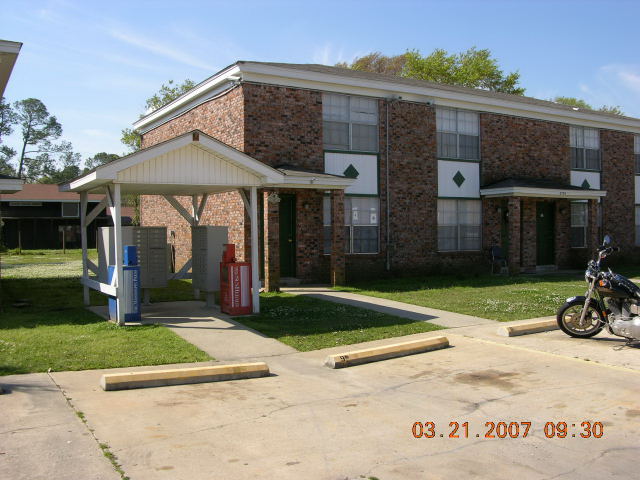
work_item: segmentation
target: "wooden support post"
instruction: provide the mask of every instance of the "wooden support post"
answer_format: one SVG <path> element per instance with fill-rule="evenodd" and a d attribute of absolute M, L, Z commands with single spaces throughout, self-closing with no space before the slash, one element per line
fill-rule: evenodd
<path fill-rule="evenodd" d="M 88 280 L 88 274 L 89 268 L 87 248 L 87 227 L 86 218 L 88 198 L 88 193 L 84 191 L 80 193 L 80 212 L 81 234 L 82 262 L 82 277 Z M 83 285 L 83 302 L 86 307 L 90 305 L 89 287 L 87 285 Z M 64 238 L 64 231 L 63 233 L 63 240 Z"/>
<path fill-rule="evenodd" d="M 260 302 L 259 291 L 260 287 L 259 278 L 259 269 L 258 252 L 259 248 L 258 235 L 257 198 L 257 187 L 253 186 L 252 185 L 250 193 L 251 201 L 250 200 L 251 239 L 251 261 L 252 275 L 253 313 L 256 314 L 260 313 Z"/>
<path fill-rule="evenodd" d="M 114 214 L 112 216 L 114 224 L 115 238 L 116 281 L 116 294 L 117 316 L 117 321 L 118 325 L 124 325 L 124 319 L 123 300 L 124 296 L 123 267 L 123 246 L 122 239 L 121 216 L 121 187 L 119 183 L 114 184 L 113 207 Z"/>

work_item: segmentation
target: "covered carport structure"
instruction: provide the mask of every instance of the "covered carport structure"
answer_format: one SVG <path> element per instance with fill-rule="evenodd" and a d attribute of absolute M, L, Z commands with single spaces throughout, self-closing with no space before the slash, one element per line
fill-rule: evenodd
<path fill-rule="evenodd" d="M 79 192 L 82 247 L 82 278 L 84 303 L 89 306 L 89 288 L 117 298 L 118 324 L 124 323 L 122 303 L 123 253 L 121 218 L 121 200 L 123 194 L 161 195 L 193 226 L 198 226 L 210 195 L 232 191 L 239 191 L 250 221 L 253 313 L 259 313 L 259 286 L 258 201 L 257 189 L 262 188 L 306 188 L 330 190 L 332 195 L 332 217 L 337 220 L 344 217 L 343 203 L 344 191 L 354 180 L 348 178 L 320 173 L 299 172 L 271 167 L 199 131 L 195 130 L 101 166 L 75 179 L 60 185 L 60 191 Z M 87 256 L 87 225 L 105 208 L 110 209 L 115 231 L 115 273 L 110 284 L 102 283 L 89 276 L 89 272 L 97 273 L 97 267 Z M 344 248 L 332 248 L 331 269 L 344 265 Z M 88 193 L 105 193 L 105 199 L 91 211 L 87 212 Z M 341 221 L 335 221 L 332 226 L 334 243 L 342 237 Z M 190 208 L 186 208 L 175 196 L 191 196 Z"/>

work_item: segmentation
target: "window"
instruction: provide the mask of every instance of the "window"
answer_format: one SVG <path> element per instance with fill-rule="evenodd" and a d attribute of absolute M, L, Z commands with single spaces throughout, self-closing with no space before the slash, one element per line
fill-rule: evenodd
<path fill-rule="evenodd" d="M 635 244 L 636 246 L 640 246 L 640 205 L 636 205 L 635 208 L 635 228 L 636 232 L 635 239 Z"/>
<path fill-rule="evenodd" d="M 570 131 L 571 163 L 571 168 L 578 169 L 592 170 L 599 171 L 601 167 L 600 162 L 600 154 L 599 131 L 596 129 L 571 126 Z"/>
<path fill-rule="evenodd" d="M 333 94 L 323 94 L 323 125 L 324 149 L 378 152 L 378 104 L 376 99 Z"/>
<path fill-rule="evenodd" d="M 634 135 L 634 146 L 635 166 L 635 173 L 636 175 L 640 175 L 640 136 L 636 135 L 635 137 Z"/>
<path fill-rule="evenodd" d="M 570 244 L 571 248 L 581 248 L 586 247 L 587 214 L 587 203 L 583 202 L 571 202 L 571 221 Z"/>
<path fill-rule="evenodd" d="M 62 217 L 78 217 L 79 215 L 79 203 L 62 203 Z"/>
<path fill-rule="evenodd" d="M 352 197 L 346 196 L 344 205 L 345 221 L 345 253 L 379 253 L 379 197 Z M 323 209 L 324 241 L 324 254 L 331 254 L 331 204 L 330 197 L 324 197 Z"/>
<path fill-rule="evenodd" d="M 437 139 L 437 155 L 441 158 L 452 158 L 470 160 L 480 160 L 479 147 L 479 118 L 477 113 L 467 111 L 443 108 L 436 108 L 436 115 Z"/>
<path fill-rule="evenodd" d="M 438 225 L 438 251 L 469 251 L 481 249 L 481 200 L 466 200 L 438 199 L 437 205 L 438 207 L 437 217 Z"/>

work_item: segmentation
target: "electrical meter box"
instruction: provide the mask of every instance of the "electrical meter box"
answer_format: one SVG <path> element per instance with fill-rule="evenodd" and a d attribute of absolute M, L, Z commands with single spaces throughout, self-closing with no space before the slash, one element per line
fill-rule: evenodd
<path fill-rule="evenodd" d="M 219 267 L 222 257 L 224 245 L 228 243 L 228 227 L 212 226 L 196 226 L 192 228 L 192 284 L 194 289 L 200 290 L 206 292 L 220 291 Z"/>
<path fill-rule="evenodd" d="M 140 268 L 140 287 L 144 289 L 153 288 L 165 288 L 168 284 L 168 258 L 169 252 L 167 244 L 167 227 L 124 226 L 122 230 L 122 245 L 132 245 L 137 247 L 138 261 Z M 98 256 L 99 282 L 108 283 L 108 265 L 115 265 L 115 245 L 114 227 L 100 227 L 98 234 Z"/>

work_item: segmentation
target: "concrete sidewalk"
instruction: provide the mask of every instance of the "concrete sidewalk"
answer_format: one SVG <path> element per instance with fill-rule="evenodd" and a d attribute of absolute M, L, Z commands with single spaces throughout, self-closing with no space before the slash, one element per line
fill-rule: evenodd
<path fill-rule="evenodd" d="M 281 288 L 283 292 L 299 295 L 305 295 L 323 300 L 354 306 L 413 320 L 420 321 L 425 321 L 448 328 L 466 327 L 476 325 L 500 325 L 495 321 L 478 317 L 404 303 L 387 299 L 345 292 L 336 291 L 327 286 L 306 286 L 300 287 Z"/>
<path fill-rule="evenodd" d="M 143 324 L 153 323 L 162 324 L 184 339 L 220 361 L 251 360 L 251 359 L 296 353 L 295 349 L 237 322 L 233 321 L 228 315 L 221 313 L 218 306 L 208 308 L 203 301 L 178 301 L 176 302 L 162 302 L 143 307 Z M 107 306 L 89 308 L 95 313 L 108 319 Z"/>
<path fill-rule="evenodd" d="M 2 387 L 6 393 L 0 396 L 2 416 L 0 423 L 0 478 L 18 480 L 80 479 L 87 480 L 117 480 L 121 478 L 101 452 L 96 442 L 87 428 L 70 407 L 58 387 L 46 373 L 29 374 L 0 377 Z"/>

